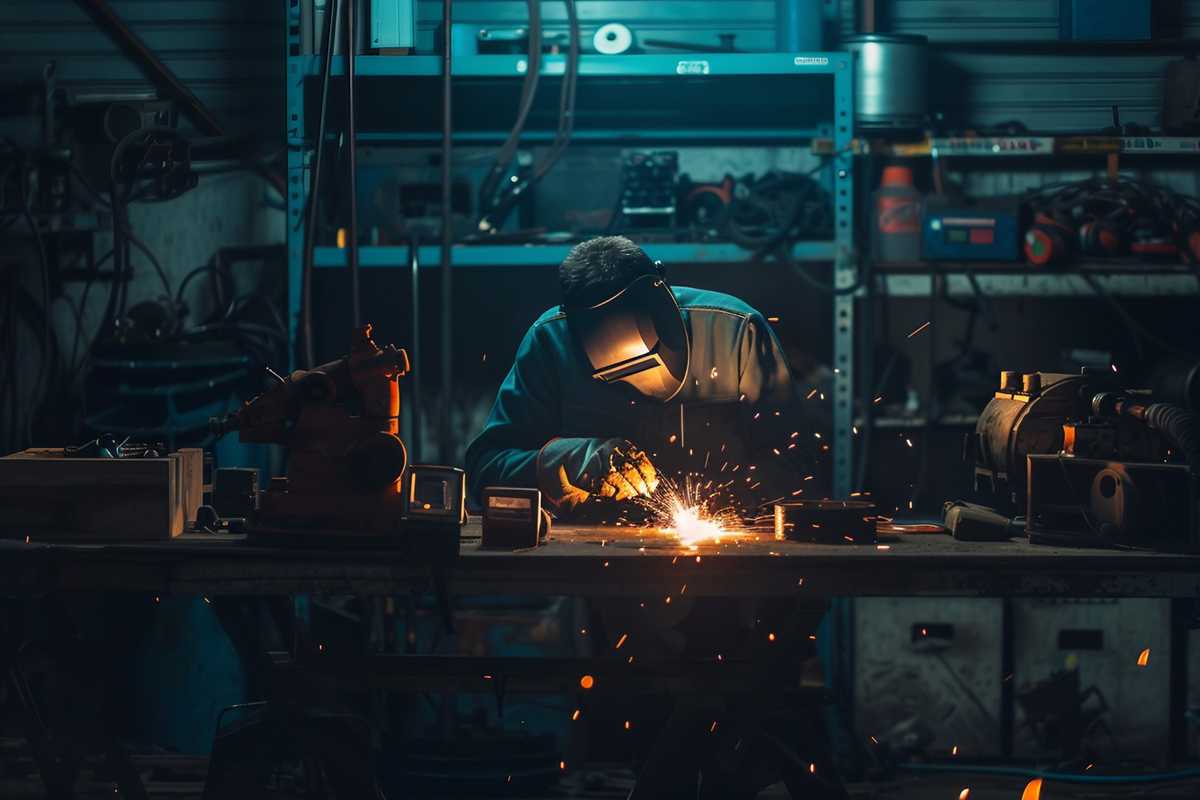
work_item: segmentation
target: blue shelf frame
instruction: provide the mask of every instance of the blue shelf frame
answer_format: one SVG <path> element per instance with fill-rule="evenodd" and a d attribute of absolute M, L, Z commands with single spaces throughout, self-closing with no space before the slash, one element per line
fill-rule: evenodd
<path fill-rule="evenodd" d="M 833 78 L 833 103 L 827 124 L 816 130 L 739 130 L 684 132 L 601 131 L 579 136 L 580 140 L 660 141 L 667 137 L 685 141 L 762 142 L 794 143 L 818 137 L 834 139 L 829 187 L 834 207 L 834 240 L 797 245 L 797 259 L 832 262 L 835 287 L 853 286 L 859 270 L 854 246 L 853 115 L 852 73 L 849 54 L 834 52 L 646 54 L 613 56 L 583 55 L 580 59 L 580 76 L 677 77 L 684 79 L 734 75 L 785 75 Z M 311 146 L 305 139 L 304 81 L 320 73 L 320 55 L 289 55 L 299 51 L 300 5 L 287 0 L 288 36 L 285 44 L 287 169 L 288 321 L 290 341 L 295 345 L 299 322 L 304 217 Z M 852 429 L 853 420 L 854 298 L 850 295 L 834 296 L 833 362 L 835 367 L 833 394 L 833 497 L 848 497 L 853 476 Z M 512 245 L 462 245 L 453 247 L 454 267 L 555 266 L 567 251 L 568 245 Z M 440 57 L 424 55 L 394 56 L 356 56 L 356 74 L 363 77 L 436 78 L 441 76 Z M 519 79 L 528 69 L 528 60 L 520 55 L 468 55 L 452 57 L 451 75 Z M 647 252 L 666 261 L 736 262 L 746 260 L 748 254 L 731 244 L 647 244 Z M 362 247 L 359 252 L 363 268 L 410 267 L 408 247 Z M 344 266 L 344 254 L 334 247 L 315 249 L 314 264 L 323 268 Z M 400 133 L 365 135 L 361 141 L 429 142 L 429 135 Z M 547 55 L 542 59 L 542 75 L 562 75 L 565 69 L 565 56 Z M 455 142 L 490 141 L 505 134 L 480 133 L 456 134 Z M 422 264 L 438 264 L 440 247 L 421 247 L 418 256 Z M 344 74 L 344 57 L 333 58 L 334 74 Z"/>

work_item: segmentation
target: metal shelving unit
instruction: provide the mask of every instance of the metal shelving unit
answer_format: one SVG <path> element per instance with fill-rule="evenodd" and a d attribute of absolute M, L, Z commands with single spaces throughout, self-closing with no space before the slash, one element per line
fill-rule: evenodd
<path fill-rule="evenodd" d="M 582 141 L 610 141 L 637 144 L 655 140 L 792 145 L 817 139 L 832 140 L 829 187 L 834 213 L 834 238 L 828 242 L 799 242 L 793 252 L 799 261 L 832 262 L 835 287 L 854 286 L 858 267 L 854 251 L 853 118 L 852 73 L 849 54 L 828 52 L 748 53 L 645 54 L 616 56 L 584 55 L 580 58 L 580 79 L 603 78 L 697 81 L 763 77 L 796 79 L 797 96 L 803 96 L 805 79 L 819 79 L 832 83 L 829 105 L 821 109 L 819 123 L 785 127 L 706 127 L 644 130 L 630 129 L 577 130 L 573 138 Z M 304 218 L 312 142 L 306 138 L 305 82 L 320 73 L 320 56 L 299 54 L 299 4 L 288 4 L 286 135 L 288 150 L 287 232 L 289 276 L 289 334 L 294 344 L 299 320 Z M 847 496 L 851 487 L 853 388 L 852 384 L 854 296 L 840 294 L 834 298 L 833 363 L 838 367 L 833 386 L 834 420 L 833 450 L 836 496 Z M 557 265 L 569 249 L 570 244 L 463 244 L 452 247 L 453 268 Z M 355 57 L 355 74 L 363 79 L 440 80 L 441 57 L 425 55 L 405 56 L 365 55 Z M 734 263 L 748 260 L 750 254 L 734 245 L 721 243 L 647 243 L 646 252 L 665 261 Z M 520 79 L 528 69 L 528 60 L 520 55 L 468 55 L 452 57 L 451 74 L 466 79 Z M 363 247 L 359 248 L 360 266 L 367 268 L 410 267 L 409 247 Z M 363 131 L 359 141 L 432 142 L 437 136 L 423 131 Z M 345 265 L 345 254 L 337 248 L 318 247 L 313 258 L 316 268 L 336 268 Z M 486 142 L 502 138 L 507 131 L 459 131 L 454 134 L 455 143 Z M 544 55 L 541 74 L 560 77 L 565 71 L 565 56 Z M 422 247 L 417 255 L 420 264 L 437 265 L 441 247 Z M 344 57 L 333 58 L 334 75 L 345 74 Z M 530 131 L 529 142 L 540 141 L 537 131 Z"/>

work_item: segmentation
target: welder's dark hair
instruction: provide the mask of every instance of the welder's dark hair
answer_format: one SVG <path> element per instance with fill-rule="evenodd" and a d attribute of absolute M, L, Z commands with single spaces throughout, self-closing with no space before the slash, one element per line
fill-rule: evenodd
<path fill-rule="evenodd" d="M 612 296 L 638 277 L 656 272 L 657 266 L 638 245 L 624 236 L 605 236 L 591 239 L 575 246 L 559 266 L 559 275 L 564 305 L 570 306 L 592 306 Z"/>

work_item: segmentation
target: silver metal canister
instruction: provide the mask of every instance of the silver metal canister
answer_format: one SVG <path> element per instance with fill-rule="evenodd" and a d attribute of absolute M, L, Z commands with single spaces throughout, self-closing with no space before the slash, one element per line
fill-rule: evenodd
<path fill-rule="evenodd" d="M 928 40 L 924 36 L 892 34 L 860 34 L 843 39 L 843 48 L 853 54 L 854 67 L 855 118 L 858 128 L 866 130 L 895 130 L 918 129 L 922 127 L 928 110 L 927 92 L 928 70 Z"/>

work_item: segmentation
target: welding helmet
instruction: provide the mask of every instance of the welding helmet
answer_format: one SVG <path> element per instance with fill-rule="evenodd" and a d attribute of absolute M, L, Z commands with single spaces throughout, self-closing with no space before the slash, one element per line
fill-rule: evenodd
<path fill-rule="evenodd" d="M 590 306 L 564 305 L 569 328 L 587 356 L 594 378 L 605 383 L 625 382 L 643 395 L 666 403 L 680 391 L 687 374 L 690 350 L 685 320 L 673 294 L 661 275 L 661 265 L 657 265 L 660 273 L 640 276 L 611 297 Z"/>

